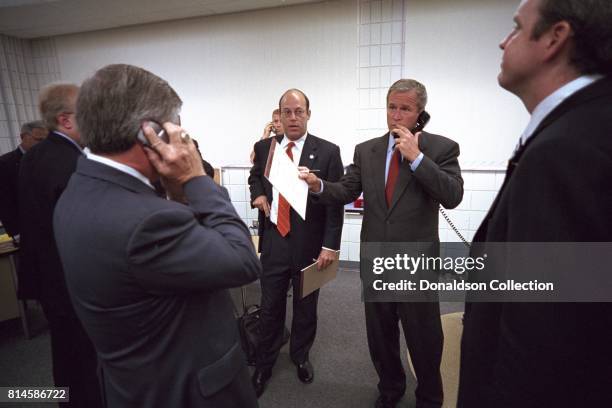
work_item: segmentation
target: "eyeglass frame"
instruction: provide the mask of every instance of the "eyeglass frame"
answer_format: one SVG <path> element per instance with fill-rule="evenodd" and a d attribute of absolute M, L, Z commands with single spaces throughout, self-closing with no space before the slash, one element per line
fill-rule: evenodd
<path fill-rule="evenodd" d="M 285 117 L 286 118 L 291 117 L 291 115 L 295 115 L 296 118 L 302 118 L 308 115 L 308 111 L 305 110 L 301 108 L 297 108 L 296 110 L 292 110 L 288 108 L 284 108 L 280 110 L 281 117 Z"/>

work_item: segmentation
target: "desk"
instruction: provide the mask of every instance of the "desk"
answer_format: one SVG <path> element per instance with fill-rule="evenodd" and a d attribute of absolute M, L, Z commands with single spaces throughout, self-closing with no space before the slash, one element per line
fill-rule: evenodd
<path fill-rule="evenodd" d="M 17 282 L 16 269 L 14 259 L 19 249 L 11 245 L 4 244 L 0 246 L 0 321 L 8 320 L 13 318 L 20 317 L 25 336 L 28 340 L 30 336 L 29 328 L 25 311 L 24 302 L 17 299 Z"/>

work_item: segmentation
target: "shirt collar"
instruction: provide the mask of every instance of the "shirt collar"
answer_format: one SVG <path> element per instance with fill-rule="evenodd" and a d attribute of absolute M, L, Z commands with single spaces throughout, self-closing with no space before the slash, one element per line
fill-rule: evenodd
<path fill-rule="evenodd" d="M 23 148 L 21 144 L 19 146 L 18 144 L 18 149 L 20 150 L 22 154 L 25 154 L 26 152 L 24 148 Z"/>
<path fill-rule="evenodd" d="M 67 140 L 79 149 L 79 151 L 83 152 L 83 148 L 75 141 L 67 135 L 63 133 L 56 130 L 55 130 L 52 132 L 66 139 Z"/>
<path fill-rule="evenodd" d="M 389 140 L 388 143 L 387 153 L 392 152 L 394 149 L 395 143 L 395 139 L 392 134 L 393 133 L 389 132 L 388 137 Z"/>
<path fill-rule="evenodd" d="M 307 131 L 303 136 L 298 139 L 294 141 L 295 147 L 299 151 L 301 151 L 307 137 Z M 286 150 L 287 145 L 291 142 L 290 138 L 289 140 L 286 135 L 284 135 L 282 140 L 281 141 L 281 147 Z"/>
<path fill-rule="evenodd" d="M 88 159 L 109 166 L 136 178 L 154 190 L 155 189 L 149 180 L 141 173 L 135 169 L 131 167 L 106 157 L 100 156 L 93 153 L 86 147 L 84 151 Z"/>
<path fill-rule="evenodd" d="M 521 136 L 520 143 L 524 145 L 544 119 L 551 112 L 566 99 L 573 94 L 603 77 L 604 76 L 595 74 L 593 75 L 583 75 L 562 86 L 542 100 L 534 109 L 527 127 Z"/>

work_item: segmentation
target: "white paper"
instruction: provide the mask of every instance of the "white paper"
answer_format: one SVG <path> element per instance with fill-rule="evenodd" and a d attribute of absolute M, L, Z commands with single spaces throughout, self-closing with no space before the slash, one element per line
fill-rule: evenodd
<path fill-rule="evenodd" d="M 303 180 L 299 179 L 299 173 L 298 166 L 294 163 L 280 146 L 276 146 L 273 157 L 268 178 L 270 182 L 285 198 L 290 205 L 300 216 L 304 221 L 306 217 L 306 209 L 308 194 L 308 184 Z"/>

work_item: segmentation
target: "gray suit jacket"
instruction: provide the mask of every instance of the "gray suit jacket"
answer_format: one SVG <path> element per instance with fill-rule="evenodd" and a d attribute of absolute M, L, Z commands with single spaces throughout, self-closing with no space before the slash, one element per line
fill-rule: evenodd
<path fill-rule="evenodd" d="M 405 159 L 401 164 L 391 206 L 387 208 L 385 197 L 385 168 L 389 134 L 369 140 L 356 146 L 353 161 L 340 181 L 335 183 L 324 181 L 324 190 L 318 198 L 323 201 L 339 201 L 345 203 L 353 202 L 363 191 L 364 199 L 364 208 L 361 235 L 361 242 L 438 242 L 438 205 L 442 204 L 445 208 L 454 208 L 461 202 L 463 195 L 463 183 L 457 158 L 459 154 L 459 145 L 446 137 L 423 132 L 419 139 L 419 147 L 425 156 L 414 173 Z"/>
<path fill-rule="evenodd" d="M 252 245 L 248 229 L 236 213 L 224 188 L 216 185 L 210 177 L 195 177 L 184 186 L 189 206 L 159 198 L 154 191 L 136 178 L 105 165 L 81 157 L 75 173 L 57 204 L 54 216 L 54 229 L 70 295 L 79 318 L 95 346 L 101 363 L 104 394 L 108 407 L 207 407 L 208 399 L 219 394 L 246 367 L 233 314 L 233 306 L 227 288 L 243 285 L 256 279 L 261 267 Z M 228 395 L 221 407 L 233 407 L 245 399 L 238 395 Z M 255 395 L 246 380 L 242 389 Z"/>

